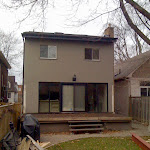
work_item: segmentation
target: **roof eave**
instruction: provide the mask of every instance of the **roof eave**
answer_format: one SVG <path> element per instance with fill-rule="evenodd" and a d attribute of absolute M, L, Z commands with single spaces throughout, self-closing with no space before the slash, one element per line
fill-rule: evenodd
<path fill-rule="evenodd" d="M 98 37 L 90 36 L 92 37 L 83 35 L 80 37 L 81 36 L 72 36 L 68 35 L 70 36 L 64 34 L 62 35 L 57 35 L 51 34 L 53 35 L 44 34 L 36 35 L 38 34 L 28 33 L 24 32 L 23 34 L 22 32 L 22 37 L 25 38 L 40 39 L 38 38 L 42 39 L 46 39 L 57 40 L 61 40 L 76 41 L 83 41 L 88 42 L 86 41 L 91 42 L 107 42 L 111 43 L 112 42 L 116 42 L 117 38 L 103 37 Z M 81 37 L 83 36 L 84 36 L 86 37 Z"/>
<path fill-rule="evenodd" d="M 4 64 L 8 69 L 11 69 L 11 67 L 7 60 L 1 51 L 0 52 L 0 58 Z"/>

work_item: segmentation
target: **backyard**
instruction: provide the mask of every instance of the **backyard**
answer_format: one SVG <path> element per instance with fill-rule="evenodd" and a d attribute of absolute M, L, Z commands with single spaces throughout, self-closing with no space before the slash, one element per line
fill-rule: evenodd
<path fill-rule="evenodd" d="M 47 149 L 50 150 L 109 150 L 138 150 L 142 149 L 140 148 L 132 141 L 131 137 L 101 137 L 98 137 L 94 138 L 89 138 L 79 139 L 62 143 L 55 145 Z"/>

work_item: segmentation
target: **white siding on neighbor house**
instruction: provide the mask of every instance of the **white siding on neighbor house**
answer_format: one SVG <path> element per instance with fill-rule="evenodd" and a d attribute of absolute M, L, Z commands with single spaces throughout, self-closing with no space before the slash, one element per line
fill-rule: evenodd
<path fill-rule="evenodd" d="M 18 102 L 18 93 L 15 93 L 14 98 L 15 102 Z"/>
<path fill-rule="evenodd" d="M 11 93 L 11 98 L 8 98 L 8 102 L 13 103 L 14 103 L 14 92 L 9 92 L 7 93 Z"/>
<path fill-rule="evenodd" d="M 150 78 L 130 78 L 130 81 L 131 85 L 130 83 L 131 87 L 131 95 L 132 97 L 136 97 L 141 96 L 141 92 L 140 88 L 141 90 L 140 83 L 142 81 L 150 81 Z"/>
<path fill-rule="evenodd" d="M 11 93 L 11 98 L 8 98 L 8 101 L 9 102 L 11 103 L 18 102 L 18 93 L 12 92 L 7 92 L 10 93 Z M 8 97 L 8 93 L 7 95 L 7 97 Z"/>

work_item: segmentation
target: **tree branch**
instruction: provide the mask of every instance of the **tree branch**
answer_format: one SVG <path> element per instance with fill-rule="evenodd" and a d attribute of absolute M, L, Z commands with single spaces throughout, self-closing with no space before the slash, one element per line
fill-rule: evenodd
<path fill-rule="evenodd" d="M 130 17 L 127 12 L 123 2 L 123 0 L 120 0 L 120 7 L 122 11 L 127 22 L 132 29 L 143 39 L 146 43 L 150 45 L 150 39 L 140 31 L 137 27 L 132 21 Z"/>
<path fill-rule="evenodd" d="M 125 0 L 127 4 L 128 3 L 131 5 L 142 14 L 150 20 L 150 13 L 143 8 L 135 2 L 132 0 Z"/>

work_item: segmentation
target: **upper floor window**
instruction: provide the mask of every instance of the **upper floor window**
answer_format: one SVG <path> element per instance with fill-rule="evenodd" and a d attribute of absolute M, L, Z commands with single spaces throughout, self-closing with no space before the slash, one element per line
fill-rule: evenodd
<path fill-rule="evenodd" d="M 99 49 L 85 48 L 85 59 L 90 60 L 100 60 L 99 51 Z"/>
<path fill-rule="evenodd" d="M 40 58 L 54 59 L 57 59 L 57 46 L 43 45 L 41 45 L 40 48 Z"/>

